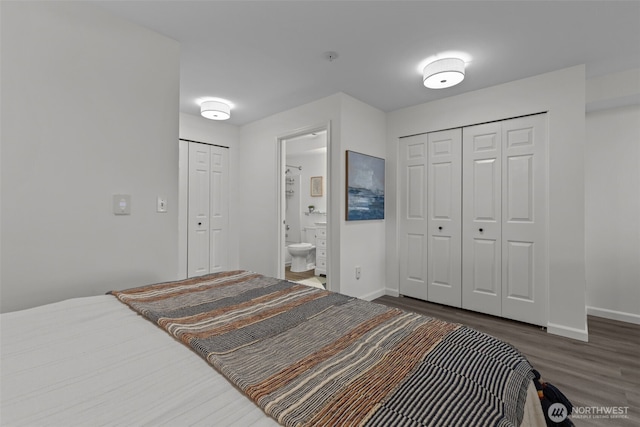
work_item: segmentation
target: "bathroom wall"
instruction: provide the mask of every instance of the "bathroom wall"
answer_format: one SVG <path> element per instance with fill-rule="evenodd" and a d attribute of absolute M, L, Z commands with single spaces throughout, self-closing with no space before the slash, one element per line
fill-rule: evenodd
<path fill-rule="evenodd" d="M 290 172 L 286 174 L 285 196 L 285 222 L 288 227 L 285 233 L 285 238 L 286 244 L 298 243 L 302 242 L 301 223 L 302 210 L 301 199 L 301 176 L 297 170 L 294 172 Z"/>
<path fill-rule="evenodd" d="M 291 173 L 300 176 L 300 190 L 301 228 L 310 227 L 315 226 L 315 222 L 320 221 L 326 221 L 327 203 L 327 179 L 326 175 L 327 165 L 327 161 L 326 148 L 321 147 L 326 145 L 326 136 L 320 135 L 313 140 L 301 140 L 287 141 L 287 164 L 297 166 L 301 166 L 302 170 L 291 168 Z M 318 177 L 322 177 L 323 187 L 321 197 L 311 196 L 311 177 Z M 309 213 L 309 206 L 313 205 L 314 209 L 313 213 Z"/>

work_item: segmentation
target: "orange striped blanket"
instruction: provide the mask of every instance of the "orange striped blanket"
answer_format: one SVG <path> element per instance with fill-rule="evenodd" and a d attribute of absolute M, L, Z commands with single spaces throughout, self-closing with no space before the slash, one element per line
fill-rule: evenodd
<path fill-rule="evenodd" d="M 346 296 L 245 271 L 232 271 L 191 279 L 111 292 L 120 300 L 195 351 L 279 423 L 286 426 L 415 426 L 517 426 L 522 420 L 527 388 L 533 377 L 531 366 L 520 353 L 509 345 L 492 337 L 461 325 L 453 324 Z"/>

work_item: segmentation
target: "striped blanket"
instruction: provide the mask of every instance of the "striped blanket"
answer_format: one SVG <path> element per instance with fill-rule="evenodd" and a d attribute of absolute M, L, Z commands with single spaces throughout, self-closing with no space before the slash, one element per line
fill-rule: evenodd
<path fill-rule="evenodd" d="M 532 368 L 524 357 L 508 344 L 473 329 L 346 296 L 245 271 L 232 271 L 191 279 L 111 292 L 120 300 L 195 351 L 279 423 L 286 426 L 515 426 L 521 423 L 527 388 L 533 377 Z"/>

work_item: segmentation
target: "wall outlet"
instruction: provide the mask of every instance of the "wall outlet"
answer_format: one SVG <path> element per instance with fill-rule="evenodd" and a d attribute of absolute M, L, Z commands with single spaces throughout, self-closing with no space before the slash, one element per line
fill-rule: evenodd
<path fill-rule="evenodd" d="M 361 268 L 360 266 L 356 266 L 355 269 L 355 276 L 357 280 L 359 280 L 361 275 Z"/>

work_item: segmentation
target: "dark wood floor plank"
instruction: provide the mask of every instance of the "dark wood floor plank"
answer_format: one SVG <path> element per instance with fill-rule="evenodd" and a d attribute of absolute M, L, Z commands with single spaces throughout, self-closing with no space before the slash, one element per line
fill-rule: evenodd
<path fill-rule="evenodd" d="M 588 316 L 589 338 L 588 343 L 549 334 L 543 328 L 505 319 L 404 297 L 383 296 L 374 302 L 469 326 L 508 342 L 518 349 L 542 375 L 543 379 L 555 385 L 568 396 L 574 406 L 588 407 L 628 407 L 628 419 L 574 419 L 575 426 L 635 427 L 640 425 L 640 326 L 596 317 Z"/>

